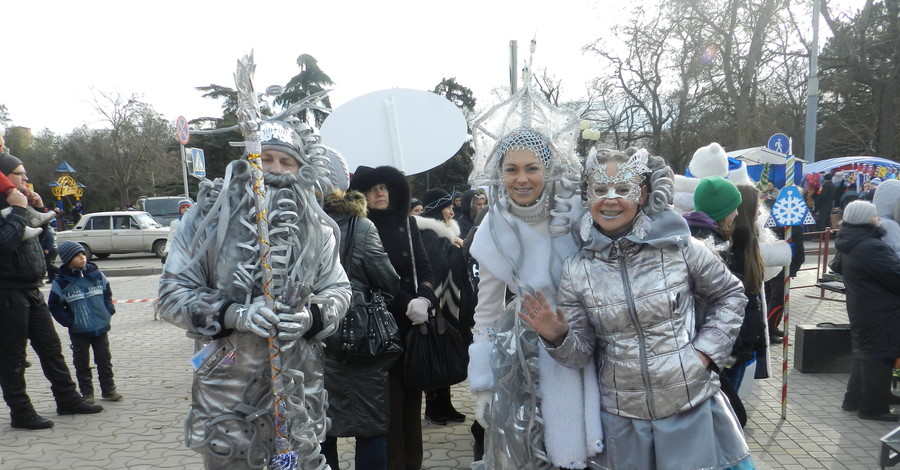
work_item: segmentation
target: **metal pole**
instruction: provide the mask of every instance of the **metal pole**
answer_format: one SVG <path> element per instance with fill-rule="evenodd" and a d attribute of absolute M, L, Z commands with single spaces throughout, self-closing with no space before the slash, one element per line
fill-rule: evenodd
<path fill-rule="evenodd" d="M 518 69 L 517 62 L 517 40 L 511 40 L 509 45 L 510 51 L 510 55 L 509 74 L 511 95 L 517 91 L 517 73 Z"/>
<path fill-rule="evenodd" d="M 183 177 L 184 193 L 185 199 L 190 197 L 189 193 L 188 184 L 187 169 L 185 151 L 185 147 L 182 143 L 180 146 L 181 150 L 181 162 L 183 173 Z"/>
<path fill-rule="evenodd" d="M 819 92 L 819 86 L 817 74 L 818 50 L 818 36 L 820 9 L 820 0 L 814 0 L 813 5 L 813 36 L 810 51 L 809 73 L 806 118 L 804 158 L 807 162 L 814 162 L 816 157 L 815 147 L 816 143 L 817 111 L 817 103 Z"/>

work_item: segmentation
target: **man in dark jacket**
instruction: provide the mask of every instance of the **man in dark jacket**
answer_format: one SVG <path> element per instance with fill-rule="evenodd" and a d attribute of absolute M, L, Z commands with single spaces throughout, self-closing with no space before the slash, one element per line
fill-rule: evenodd
<path fill-rule="evenodd" d="M 62 354 L 61 344 L 48 308 L 39 288 L 46 273 L 44 254 L 39 237 L 21 240 L 28 221 L 26 209 L 29 205 L 42 212 L 46 211 L 41 196 L 29 189 L 27 175 L 21 160 L 7 153 L 0 153 L 0 169 L 16 187 L 0 204 L 0 209 L 11 206 L 13 211 L 4 219 L 0 220 L 0 273 L 0 386 L 5 400 L 11 411 L 11 427 L 27 429 L 45 429 L 53 426 L 53 422 L 37 414 L 26 391 L 25 372 L 26 346 L 29 340 L 40 360 L 44 374 L 51 383 L 51 389 L 57 404 L 57 413 L 61 415 L 99 413 L 103 406 L 87 404 L 77 392 Z"/>
<path fill-rule="evenodd" d="M 842 276 L 846 288 L 847 306 L 853 353 L 853 362 L 842 407 L 846 411 L 857 412 L 860 418 L 881 421 L 898 422 L 898 414 L 890 412 L 890 405 L 898 401 L 890 391 L 891 377 L 894 360 L 900 356 L 900 312 L 897 308 L 900 303 L 900 261 L 892 249 L 881 239 L 885 232 L 879 225 L 874 204 L 864 201 L 854 201 L 848 205 L 844 213 L 843 223 L 834 243 L 839 254 L 831 264 L 831 268 Z"/>
<path fill-rule="evenodd" d="M 823 231 L 827 227 L 831 225 L 831 216 L 838 190 L 838 188 L 833 182 L 833 176 L 827 173 L 824 177 L 824 183 L 822 189 L 815 200 L 816 222 L 816 231 Z"/>

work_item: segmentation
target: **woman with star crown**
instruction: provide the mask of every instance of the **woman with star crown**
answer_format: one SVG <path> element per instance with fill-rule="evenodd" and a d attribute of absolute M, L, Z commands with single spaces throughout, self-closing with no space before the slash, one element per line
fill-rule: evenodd
<path fill-rule="evenodd" d="M 692 469 L 755 468 L 734 413 L 719 390 L 717 369 L 727 360 L 739 328 L 746 299 L 741 283 L 712 252 L 692 237 L 684 219 L 672 210 L 672 171 L 661 158 L 640 152 L 599 151 L 588 156 L 582 178 L 582 192 L 589 210 L 576 224 L 581 250 L 564 262 L 555 309 L 544 294 L 525 295 L 519 317 L 537 332 L 549 354 L 561 364 L 578 369 L 596 358 L 601 393 L 601 419 L 605 436 L 605 450 L 590 460 L 589 468 L 618 469 Z M 704 318 L 695 316 L 694 297 L 703 298 L 709 307 Z"/>
<path fill-rule="evenodd" d="M 574 114 L 553 106 L 532 90 L 527 79 L 522 89 L 472 124 L 476 156 L 471 183 L 487 189 L 488 211 L 474 235 L 470 253 L 479 264 L 478 299 L 474 315 L 473 343 L 469 350 L 469 386 L 476 395 L 476 421 L 485 428 L 483 458 L 472 466 L 477 469 L 524 469 L 585 468 L 589 456 L 602 450 L 596 370 L 591 364 L 574 371 L 555 362 L 541 346 L 537 334 L 516 316 L 523 293 L 543 292 L 551 300 L 555 295 L 563 260 L 577 250 L 569 228 L 582 206 L 577 191 L 580 162 L 575 151 L 579 121 Z"/>

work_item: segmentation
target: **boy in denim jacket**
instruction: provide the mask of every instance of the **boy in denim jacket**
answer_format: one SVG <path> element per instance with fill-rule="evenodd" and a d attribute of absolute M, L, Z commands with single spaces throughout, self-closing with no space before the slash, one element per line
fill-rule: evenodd
<path fill-rule="evenodd" d="M 62 263 L 59 269 L 58 277 L 54 280 L 49 296 L 48 303 L 51 313 L 57 322 L 69 329 L 73 359 L 77 380 L 81 394 L 88 403 L 94 403 L 94 391 L 90 366 L 90 355 L 92 347 L 103 399 L 113 401 L 121 400 L 122 396 L 117 390 L 114 382 L 108 336 L 111 317 L 115 312 L 110 285 L 106 277 L 95 264 L 87 261 L 84 249 L 80 243 L 68 241 L 58 245 L 58 253 Z"/>

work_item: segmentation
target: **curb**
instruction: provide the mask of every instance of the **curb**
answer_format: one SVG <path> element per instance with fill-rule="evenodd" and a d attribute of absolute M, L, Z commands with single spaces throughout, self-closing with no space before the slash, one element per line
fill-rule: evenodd
<path fill-rule="evenodd" d="M 124 268 L 100 269 L 107 277 L 136 276 L 140 276 L 161 274 L 163 270 L 161 266 L 159 267 L 129 268 Z"/>

